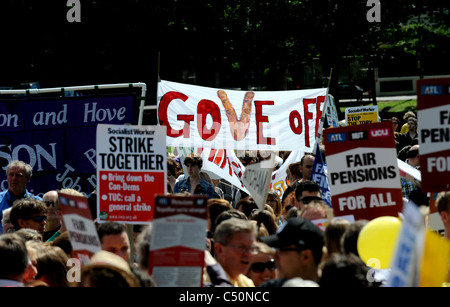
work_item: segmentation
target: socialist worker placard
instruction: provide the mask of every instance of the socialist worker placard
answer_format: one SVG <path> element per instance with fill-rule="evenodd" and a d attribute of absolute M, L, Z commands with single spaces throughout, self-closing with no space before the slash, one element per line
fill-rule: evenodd
<path fill-rule="evenodd" d="M 138 224 L 150 223 L 153 218 L 155 194 L 166 194 L 166 187 L 167 153 L 165 139 L 165 127 L 159 126 L 104 125 L 98 125 L 97 132 L 97 170 L 98 190 L 98 222 L 111 221 Z"/>

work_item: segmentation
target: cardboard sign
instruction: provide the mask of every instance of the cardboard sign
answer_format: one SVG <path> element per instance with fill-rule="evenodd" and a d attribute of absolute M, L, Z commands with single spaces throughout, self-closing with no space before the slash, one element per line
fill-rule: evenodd
<path fill-rule="evenodd" d="M 324 130 L 324 142 L 327 154 L 328 177 L 332 198 L 332 205 L 335 216 L 354 215 L 355 220 L 362 219 L 370 220 L 379 216 L 397 216 L 402 210 L 403 205 L 397 157 L 391 122 L 380 123 L 328 129 Z"/>
<path fill-rule="evenodd" d="M 270 159 L 258 163 L 247 165 L 242 179 L 243 183 L 258 206 L 260 210 L 263 210 L 266 203 L 267 196 L 269 188 L 271 181 L 272 173 L 274 165 L 274 155 L 272 154 Z"/>
<path fill-rule="evenodd" d="M 422 191 L 427 192 L 431 192 L 450 191 L 450 89 L 450 78 L 443 78 L 441 79 L 425 79 L 417 81 L 417 93 L 418 99 L 417 104 L 418 126 L 420 153 L 419 157 L 420 161 L 422 178 Z"/>
<path fill-rule="evenodd" d="M 165 140 L 165 127 L 158 126 L 104 125 L 98 125 L 97 132 L 97 174 L 98 182 L 97 197 L 99 217 L 98 222 L 112 221 L 139 224 L 149 223 L 153 218 L 154 194 L 166 194 L 166 185 L 167 155 Z"/>
<path fill-rule="evenodd" d="M 345 109 L 345 117 L 347 126 L 350 126 L 364 124 L 374 123 L 378 122 L 378 106 L 366 106 L 362 107 L 350 107 Z"/>
<path fill-rule="evenodd" d="M 101 250 L 101 245 L 94 222 L 89 209 L 88 201 L 86 197 L 76 196 L 58 192 L 59 201 L 63 217 L 64 224 L 67 229 L 74 256 L 79 259 L 82 264 L 87 264 L 92 254 Z"/>
<path fill-rule="evenodd" d="M 206 230 L 207 224 L 206 220 L 207 216 L 207 197 L 203 196 L 187 196 L 183 197 L 175 196 L 157 196 L 155 202 L 155 210 L 150 247 L 149 266 L 149 272 L 153 277 L 158 286 L 175 287 L 187 286 L 192 287 L 199 287 L 202 283 L 202 275 L 204 264 L 204 258 Z"/>

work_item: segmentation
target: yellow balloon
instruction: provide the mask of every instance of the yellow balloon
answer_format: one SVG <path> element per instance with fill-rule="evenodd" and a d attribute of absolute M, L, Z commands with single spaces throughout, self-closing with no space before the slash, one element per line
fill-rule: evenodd
<path fill-rule="evenodd" d="M 398 218 L 390 216 L 383 216 L 371 220 L 361 231 L 358 237 L 357 244 L 357 249 L 360 257 L 365 263 L 374 268 L 383 269 L 389 268 L 392 257 L 394 253 L 396 242 L 401 226 L 401 222 Z"/>

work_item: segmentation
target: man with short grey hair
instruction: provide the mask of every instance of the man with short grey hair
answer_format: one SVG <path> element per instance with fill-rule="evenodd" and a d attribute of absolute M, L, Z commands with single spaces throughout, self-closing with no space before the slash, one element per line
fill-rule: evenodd
<path fill-rule="evenodd" d="M 0 220 L 2 217 L 2 211 L 12 206 L 14 202 L 19 199 L 26 198 L 30 198 L 35 199 L 42 200 L 42 198 L 38 196 L 33 195 L 27 190 L 27 186 L 31 179 L 32 173 L 32 167 L 28 164 L 22 161 L 17 160 L 13 160 L 6 166 L 6 173 L 8 185 L 8 189 L 4 191 L 0 192 Z"/>

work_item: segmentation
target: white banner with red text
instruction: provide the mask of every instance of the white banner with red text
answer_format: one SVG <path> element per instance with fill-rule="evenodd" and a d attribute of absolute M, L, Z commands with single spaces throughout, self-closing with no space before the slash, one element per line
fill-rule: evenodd
<path fill-rule="evenodd" d="M 326 88 L 284 91 L 241 91 L 197 86 L 172 82 L 163 80 L 158 83 L 158 124 L 167 126 L 167 146 L 180 147 L 197 147 L 223 149 L 254 150 L 271 150 L 312 151 L 319 126 L 319 121 L 322 115 L 325 100 Z"/>

